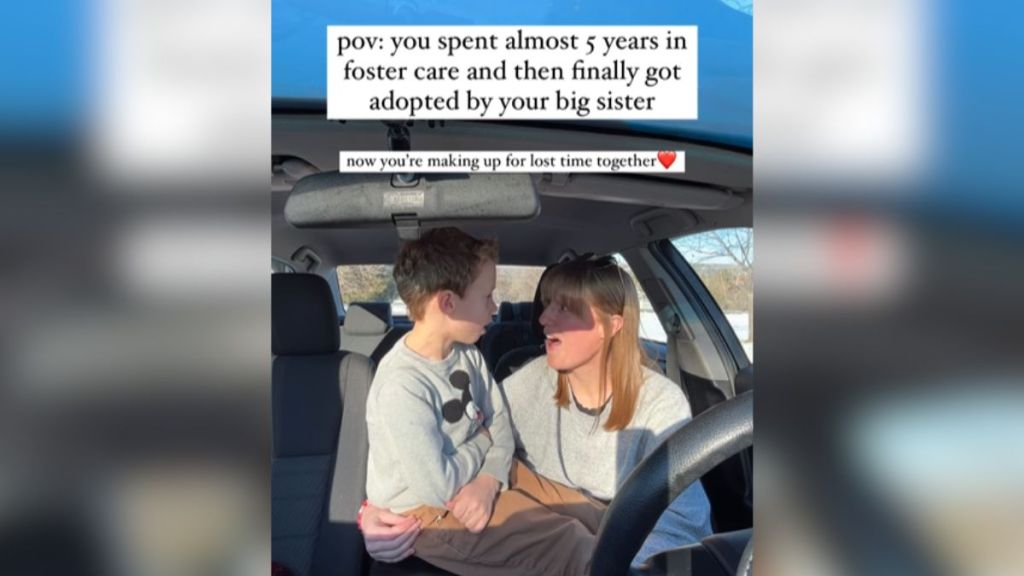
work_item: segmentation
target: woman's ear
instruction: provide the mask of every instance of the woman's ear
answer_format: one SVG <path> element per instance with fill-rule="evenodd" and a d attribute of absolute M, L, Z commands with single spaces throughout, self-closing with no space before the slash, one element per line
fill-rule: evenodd
<path fill-rule="evenodd" d="M 611 336 L 617 335 L 621 330 L 624 324 L 623 316 L 615 314 L 617 315 L 611 315 L 610 318 Z"/>

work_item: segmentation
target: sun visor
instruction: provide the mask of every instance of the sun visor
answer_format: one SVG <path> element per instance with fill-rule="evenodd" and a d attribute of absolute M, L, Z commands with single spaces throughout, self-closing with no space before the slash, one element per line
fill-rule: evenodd
<path fill-rule="evenodd" d="M 540 204 L 530 174 L 424 174 L 411 186 L 394 185 L 390 174 L 351 174 L 330 172 L 306 176 L 295 184 L 284 207 L 285 220 L 291 225 L 300 228 L 364 227 L 388 225 L 401 221 L 413 221 L 417 224 L 530 219 L 539 214 Z"/>

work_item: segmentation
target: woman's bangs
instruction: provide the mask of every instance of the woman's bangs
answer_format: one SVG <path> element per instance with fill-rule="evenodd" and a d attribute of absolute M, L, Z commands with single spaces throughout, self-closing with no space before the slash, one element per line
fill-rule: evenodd
<path fill-rule="evenodd" d="M 541 304 L 546 308 L 553 303 L 563 306 L 575 315 L 582 317 L 587 317 L 589 308 L 587 301 L 583 278 L 580 274 L 576 274 L 568 267 L 556 267 L 550 271 L 544 279 L 541 289 Z"/>

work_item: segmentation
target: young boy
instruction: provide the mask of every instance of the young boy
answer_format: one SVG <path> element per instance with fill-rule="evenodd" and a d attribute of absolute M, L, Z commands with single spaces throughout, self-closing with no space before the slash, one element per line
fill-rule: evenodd
<path fill-rule="evenodd" d="M 415 544 L 415 554 L 428 562 L 456 574 L 584 574 L 595 542 L 593 532 L 573 518 L 553 513 L 532 491 L 508 490 L 511 470 L 514 481 L 526 483 L 536 479 L 524 465 L 511 466 L 515 446 L 513 432 L 501 392 L 486 368 L 482 355 L 473 345 L 480 338 L 496 309 L 493 296 L 496 278 L 497 244 L 492 241 L 480 241 L 452 227 L 426 231 L 420 239 L 404 244 L 393 268 L 396 285 L 415 325 L 380 362 L 367 401 L 367 421 L 369 444 L 367 491 L 369 504 L 418 519 L 423 528 Z"/>

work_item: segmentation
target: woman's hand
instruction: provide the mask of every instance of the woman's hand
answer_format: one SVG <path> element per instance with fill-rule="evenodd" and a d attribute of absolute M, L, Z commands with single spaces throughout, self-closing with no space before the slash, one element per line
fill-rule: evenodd
<path fill-rule="evenodd" d="M 367 504 L 363 511 L 360 528 L 363 534 L 367 553 L 373 558 L 381 562 L 392 563 L 401 561 L 413 554 L 413 544 L 421 529 L 420 521 L 414 517 L 407 517 L 392 513 L 386 510 Z"/>
<path fill-rule="evenodd" d="M 489 475 L 481 474 L 461 489 L 452 500 L 445 505 L 460 523 L 471 533 L 479 533 L 485 528 L 492 514 L 495 499 L 500 489 L 500 482 Z"/>

